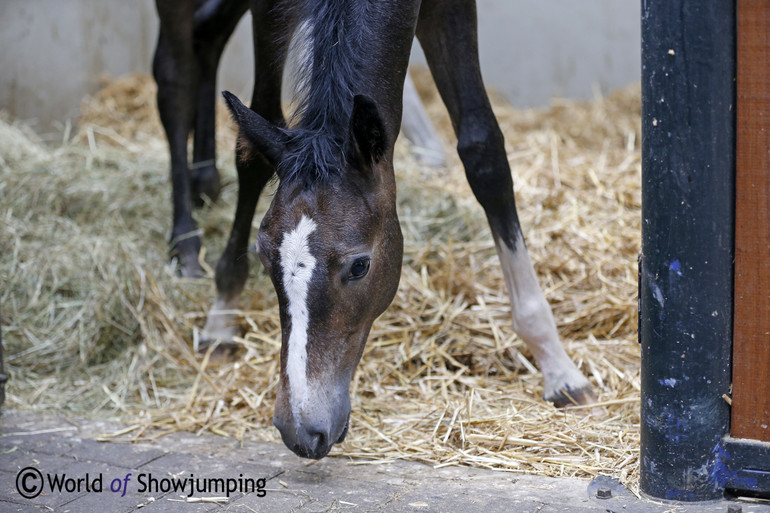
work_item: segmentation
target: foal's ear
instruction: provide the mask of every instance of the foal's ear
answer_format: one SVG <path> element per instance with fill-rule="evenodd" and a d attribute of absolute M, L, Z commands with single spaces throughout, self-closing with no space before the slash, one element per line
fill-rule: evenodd
<path fill-rule="evenodd" d="M 247 107 L 234 95 L 228 91 L 222 91 L 223 95 L 234 119 L 240 128 L 239 143 L 245 145 L 244 149 L 248 151 L 252 147 L 260 152 L 276 167 L 281 160 L 286 146 L 287 136 L 283 131 Z"/>
<path fill-rule="evenodd" d="M 387 144 L 387 138 L 384 124 L 374 100 L 364 95 L 355 95 L 353 102 L 353 108 L 349 124 L 349 139 L 347 145 L 347 155 L 353 159 L 353 163 L 357 163 L 368 169 L 382 158 L 386 150 Z"/>

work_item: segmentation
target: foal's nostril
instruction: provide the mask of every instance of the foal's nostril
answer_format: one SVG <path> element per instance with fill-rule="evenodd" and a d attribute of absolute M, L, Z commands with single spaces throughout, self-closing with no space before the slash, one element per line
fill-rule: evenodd
<path fill-rule="evenodd" d="M 303 452 L 305 457 L 316 459 L 321 459 L 327 455 L 331 448 L 327 442 L 328 438 L 325 432 L 317 430 L 309 430 L 304 436 L 300 435 L 299 443 L 304 446 Z"/>
<path fill-rule="evenodd" d="M 292 424 L 286 425 L 275 418 L 274 423 L 280 432 L 284 443 L 293 452 L 299 456 L 305 458 L 320 459 L 326 456 L 330 452 L 332 444 L 329 443 L 329 433 L 324 429 L 312 426 L 306 428 Z"/>

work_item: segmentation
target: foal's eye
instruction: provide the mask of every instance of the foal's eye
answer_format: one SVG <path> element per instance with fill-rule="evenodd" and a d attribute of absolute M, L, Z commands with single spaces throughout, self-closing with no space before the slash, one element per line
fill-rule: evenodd
<path fill-rule="evenodd" d="M 370 257 L 364 257 L 356 260 L 351 267 L 348 279 L 351 280 L 355 280 L 359 279 L 363 277 L 368 273 L 370 266 Z"/>

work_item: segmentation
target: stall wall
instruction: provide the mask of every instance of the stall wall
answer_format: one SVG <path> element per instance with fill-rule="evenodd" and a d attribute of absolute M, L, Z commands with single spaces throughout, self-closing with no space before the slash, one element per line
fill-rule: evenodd
<path fill-rule="evenodd" d="M 52 121 L 76 117 L 82 96 L 97 89 L 102 77 L 149 71 L 158 27 L 153 0 L 0 0 L 0 107 L 16 117 L 37 123 L 41 129 L 48 127 Z M 640 68 L 639 4 L 625 0 L 478 0 L 481 63 L 487 86 L 502 92 L 514 105 L 523 107 L 545 105 L 554 96 L 589 98 L 596 89 L 605 92 L 639 80 Z M 220 85 L 243 95 L 248 92 L 253 71 L 249 20 L 243 19 L 227 50 L 222 65 Z M 414 64 L 425 64 L 418 49 L 413 58 Z"/>

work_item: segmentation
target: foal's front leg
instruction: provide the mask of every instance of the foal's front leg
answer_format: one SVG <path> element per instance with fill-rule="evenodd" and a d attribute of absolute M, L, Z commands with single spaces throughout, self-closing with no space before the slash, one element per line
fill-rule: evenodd
<path fill-rule="evenodd" d="M 417 33 L 439 91 L 448 109 L 458 140 L 458 151 L 474 194 L 483 207 L 489 221 L 511 301 L 514 329 L 528 346 L 544 375 L 544 398 L 558 406 L 595 403 L 595 397 L 591 385 L 567 355 L 560 341 L 551 310 L 541 290 L 524 242 L 515 206 L 511 173 L 507 160 L 503 137 L 493 113 L 482 82 L 478 61 L 475 2 L 471 0 L 425 0 L 422 5 Z"/>
<path fill-rule="evenodd" d="M 216 267 L 217 296 L 208 314 L 202 337 L 203 347 L 217 341 L 228 343 L 240 332 L 236 316 L 231 312 L 238 307 L 238 299 L 244 287 L 248 274 L 248 246 L 253 218 L 260 193 L 274 173 L 274 168 L 261 154 L 248 152 L 241 148 L 236 150 L 236 164 L 238 175 L 238 197 L 235 215 L 229 239 Z M 263 2 L 252 4 L 252 17 L 255 51 L 255 81 L 250 108 L 277 126 L 285 124 L 280 103 L 281 81 L 285 51 L 284 41 L 275 33 L 275 24 L 269 24 L 268 12 L 271 7 Z"/>

